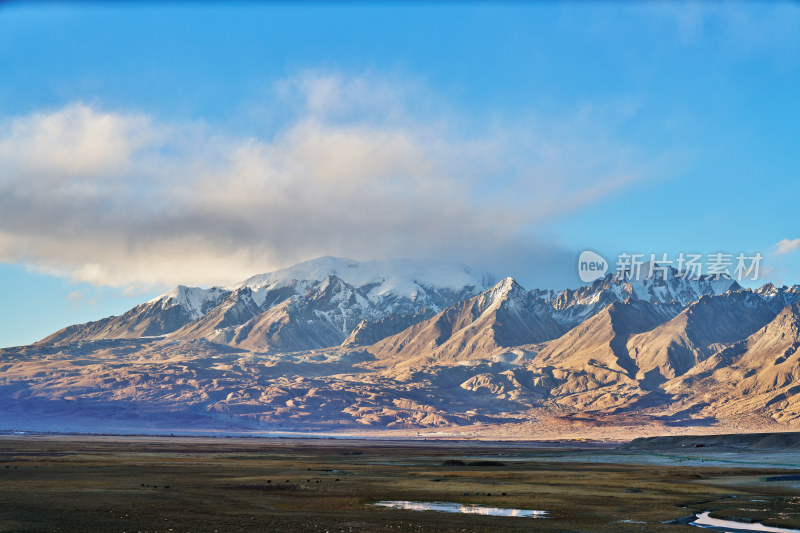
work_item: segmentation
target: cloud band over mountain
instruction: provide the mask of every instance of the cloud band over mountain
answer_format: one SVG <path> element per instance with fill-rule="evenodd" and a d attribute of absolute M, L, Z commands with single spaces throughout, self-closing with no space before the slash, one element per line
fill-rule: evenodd
<path fill-rule="evenodd" d="M 513 273 L 515 266 L 552 273 L 555 265 L 565 265 L 572 255 L 536 233 L 542 221 L 569 214 L 642 176 L 634 154 L 586 111 L 557 121 L 541 119 L 487 120 L 477 134 L 464 134 L 463 123 L 477 119 L 446 110 L 434 113 L 435 97 L 411 86 L 364 76 L 308 73 L 276 83 L 268 109 L 284 116 L 268 124 L 271 133 L 252 137 L 233 134 L 203 123 L 170 124 L 146 113 L 114 110 L 78 102 L 61 108 L 7 118 L 0 123 L 0 261 L 25 263 L 40 270 L 99 285 L 145 289 L 181 283 L 201 284 L 224 283 L 318 255 L 333 254 L 362 258 L 413 257 L 448 258 Z M 500 265 L 487 258 L 504 257 Z"/>

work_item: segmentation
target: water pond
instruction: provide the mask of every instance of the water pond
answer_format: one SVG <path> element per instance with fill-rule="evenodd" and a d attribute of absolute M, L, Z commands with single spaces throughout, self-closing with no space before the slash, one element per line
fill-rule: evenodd
<path fill-rule="evenodd" d="M 773 533 L 800 533 L 800 530 L 768 526 L 757 522 L 751 523 L 746 523 L 728 520 L 718 519 L 710 517 L 710 512 L 707 511 L 698 515 L 695 520 L 689 523 L 689 525 L 720 531 L 730 531 L 732 530 L 737 532 L 744 531 L 766 532 Z"/>
<path fill-rule="evenodd" d="M 397 509 L 402 509 L 420 511 L 435 511 L 452 513 L 471 514 L 476 514 L 494 516 L 519 517 L 542 518 L 548 515 L 547 511 L 491 507 L 471 504 L 465 504 L 450 502 L 429 502 L 407 501 L 380 501 L 375 504 L 376 506 Z"/>

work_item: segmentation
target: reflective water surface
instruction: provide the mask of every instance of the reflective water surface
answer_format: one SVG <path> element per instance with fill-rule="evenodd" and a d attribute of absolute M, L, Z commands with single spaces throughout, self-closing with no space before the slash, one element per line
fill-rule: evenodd
<path fill-rule="evenodd" d="M 406 501 L 380 501 L 374 505 L 383 507 L 421 511 L 436 511 L 454 513 L 488 515 L 495 516 L 544 518 L 549 514 L 545 511 L 491 507 L 469 504 L 464 504 L 449 502 L 428 502 Z"/>
<path fill-rule="evenodd" d="M 751 531 L 777 533 L 800 533 L 800 530 L 768 526 L 760 523 L 745 523 L 727 520 L 718 519 L 710 517 L 710 512 L 707 511 L 696 516 L 698 517 L 689 525 L 722 531 L 726 531 L 730 529 L 737 531 Z"/>

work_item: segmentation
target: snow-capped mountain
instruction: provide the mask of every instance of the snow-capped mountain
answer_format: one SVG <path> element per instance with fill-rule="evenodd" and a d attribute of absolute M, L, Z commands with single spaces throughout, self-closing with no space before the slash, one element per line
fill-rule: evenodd
<path fill-rule="evenodd" d="M 337 428 L 432 428 L 469 426 L 493 436 L 496 427 L 519 435 L 522 427 L 539 434 L 583 436 L 622 427 L 660 433 L 699 427 L 717 431 L 800 429 L 799 359 L 800 286 L 744 289 L 730 279 L 685 278 L 672 271 L 640 281 L 613 274 L 573 291 L 527 290 L 510 277 L 494 283 L 491 277 L 454 264 L 411 261 L 362 262 L 326 257 L 222 287 L 207 289 L 178 287 L 119 316 L 67 328 L 34 345 L 0 350 L 0 407 L 7 427 L 86 429 L 191 427 L 264 429 Z"/>
<path fill-rule="evenodd" d="M 632 278 L 625 273 L 611 273 L 589 285 L 573 290 L 566 290 L 552 297 L 553 306 L 556 311 L 555 318 L 564 326 L 574 326 L 592 316 L 608 305 L 616 301 L 623 302 L 632 298 L 656 304 L 677 304 L 681 306 L 687 305 L 703 296 L 718 295 L 731 290 L 735 291 L 741 288 L 737 282 L 727 277 L 716 278 L 709 276 L 694 278 L 682 276 L 675 268 L 660 270 L 654 269 L 654 274 L 649 277 L 645 276 Z"/>
<path fill-rule="evenodd" d="M 491 274 L 474 272 L 462 265 L 446 262 L 412 260 L 372 261 L 362 262 L 328 256 L 300 263 L 292 267 L 266 274 L 257 275 L 229 288 L 233 290 L 246 287 L 252 289 L 256 295 L 269 292 L 282 287 L 295 286 L 297 295 L 306 292 L 316 283 L 323 282 L 330 277 L 336 277 L 347 285 L 358 288 L 366 299 L 389 312 L 402 313 L 420 307 L 439 309 L 451 304 L 453 294 L 459 294 L 466 288 L 486 289 L 493 284 L 494 279 Z"/>
<path fill-rule="evenodd" d="M 95 322 L 68 327 L 42 340 L 46 344 L 110 338 L 135 338 L 145 336 L 168 335 L 175 339 L 202 339 L 257 350 L 300 350 L 338 345 L 344 341 L 362 321 L 377 322 L 389 316 L 404 317 L 407 325 L 416 317 L 420 320 L 486 289 L 493 283 L 492 275 L 474 272 L 461 265 L 444 262 L 403 260 L 362 262 L 331 257 L 323 257 L 271 273 L 254 276 L 238 284 L 208 289 L 180 286 L 117 317 L 111 317 Z"/>

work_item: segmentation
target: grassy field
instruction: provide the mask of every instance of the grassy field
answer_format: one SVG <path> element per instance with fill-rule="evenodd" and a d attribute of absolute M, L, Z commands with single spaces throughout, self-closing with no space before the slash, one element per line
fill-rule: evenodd
<path fill-rule="evenodd" d="M 743 516 L 787 527 L 800 527 L 800 507 L 795 482 L 763 482 L 760 478 L 793 470 L 671 465 L 591 463 L 593 451 L 514 444 L 273 439 L 21 437 L 0 437 L 0 531 L 178 531 L 278 531 L 345 532 L 368 531 L 593 531 L 702 531 L 694 527 L 665 523 L 710 508 L 720 517 Z M 449 501 L 508 508 L 547 510 L 549 518 L 496 517 L 387 509 L 371 505 L 380 500 Z"/>

